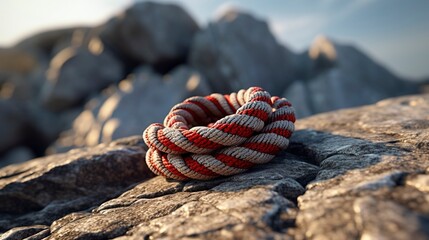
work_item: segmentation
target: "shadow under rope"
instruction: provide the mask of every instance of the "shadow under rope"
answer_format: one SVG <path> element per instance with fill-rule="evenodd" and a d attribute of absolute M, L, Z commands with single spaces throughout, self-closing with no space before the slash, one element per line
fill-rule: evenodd
<path fill-rule="evenodd" d="M 408 150 L 393 146 L 389 146 L 384 143 L 376 143 L 366 140 L 342 136 L 320 131 L 310 130 L 298 130 L 293 134 L 289 146 L 286 150 L 281 152 L 269 163 L 255 166 L 242 174 L 216 179 L 209 181 L 200 181 L 192 180 L 185 183 L 186 186 L 195 190 L 195 191 L 212 189 L 216 186 L 226 182 L 243 182 L 249 176 L 247 180 L 252 181 L 252 176 L 261 177 L 269 170 L 276 170 L 277 177 L 292 178 L 301 184 L 305 188 L 307 184 L 313 181 L 318 181 L 327 180 L 343 174 L 350 170 L 366 168 L 380 162 L 383 156 L 399 156 Z M 231 189 L 231 191 L 237 191 L 251 186 L 243 184 L 243 188 Z M 253 181 L 254 185 L 264 185 L 264 181 Z M 274 179 L 273 175 L 269 176 L 267 175 L 267 179 Z M 272 183 L 269 181 L 265 181 L 267 185 Z M 296 203 L 296 198 L 290 200 Z M 263 175 L 255 175 L 255 173 L 260 173 Z M 226 187 L 224 190 L 229 191 Z"/>

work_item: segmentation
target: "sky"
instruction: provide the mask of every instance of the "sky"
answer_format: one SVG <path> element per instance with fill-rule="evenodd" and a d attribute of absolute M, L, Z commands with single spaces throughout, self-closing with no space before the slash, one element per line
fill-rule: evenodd
<path fill-rule="evenodd" d="M 256 17 L 267 20 L 272 31 L 280 42 L 296 52 L 302 52 L 311 44 L 315 37 L 322 34 L 340 43 L 352 44 L 358 47 L 378 62 L 383 64 L 396 74 L 404 78 L 413 79 L 429 78 L 429 0 L 286 0 L 154 0 L 158 2 L 175 2 L 181 5 L 203 26 L 214 19 L 224 9 L 234 7 L 253 13 Z M 20 39 L 43 30 L 76 25 L 97 25 L 105 21 L 110 17 L 139 0 L 75 0 L 71 1 L 59 0 L 0 0 L 0 46 L 10 46 Z"/>

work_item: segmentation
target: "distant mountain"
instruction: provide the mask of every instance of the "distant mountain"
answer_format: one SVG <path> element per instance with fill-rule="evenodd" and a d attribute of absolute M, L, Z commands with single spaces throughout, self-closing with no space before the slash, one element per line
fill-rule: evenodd
<path fill-rule="evenodd" d="M 356 106 L 373 103 L 381 99 L 418 92 L 418 88 L 416 84 L 397 77 L 383 66 L 370 58 L 356 47 L 349 45 L 342 45 L 323 36 L 318 36 L 305 54 L 300 54 L 297 68 L 299 78 L 285 91 L 284 95 L 295 103 L 299 116 L 305 116 L 313 114 L 337 109 Z"/>

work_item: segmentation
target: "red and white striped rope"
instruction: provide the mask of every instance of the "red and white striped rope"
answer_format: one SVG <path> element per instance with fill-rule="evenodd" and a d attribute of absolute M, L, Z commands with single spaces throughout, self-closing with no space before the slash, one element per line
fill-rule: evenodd
<path fill-rule="evenodd" d="M 187 99 L 182 103 L 175 105 L 165 119 L 163 124 L 156 123 L 149 126 L 143 133 L 143 138 L 149 149 L 146 154 L 146 163 L 155 174 L 178 180 L 196 179 L 203 180 L 240 173 L 256 164 L 262 164 L 270 161 L 280 151 L 287 148 L 291 136 L 294 130 L 295 114 L 290 102 L 284 98 L 274 97 L 257 86 L 228 95 L 214 94 L 204 97 L 192 97 Z"/>

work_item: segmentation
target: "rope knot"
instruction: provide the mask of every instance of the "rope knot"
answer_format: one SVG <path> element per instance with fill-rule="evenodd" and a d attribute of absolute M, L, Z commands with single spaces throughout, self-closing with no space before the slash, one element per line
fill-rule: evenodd
<path fill-rule="evenodd" d="M 195 179 L 202 180 L 239 173 L 249 168 L 255 164 L 260 164 L 270 161 L 276 153 L 288 146 L 289 139 L 294 130 L 295 114 L 290 102 L 284 98 L 272 97 L 269 93 L 258 87 L 252 87 L 229 95 L 214 94 L 204 97 L 192 97 L 174 106 L 164 120 L 164 124 L 155 123 L 150 125 L 143 133 L 143 138 L 149 149 L 146 155 L 146 163 L 154 173 L 178 180 Z"/>

